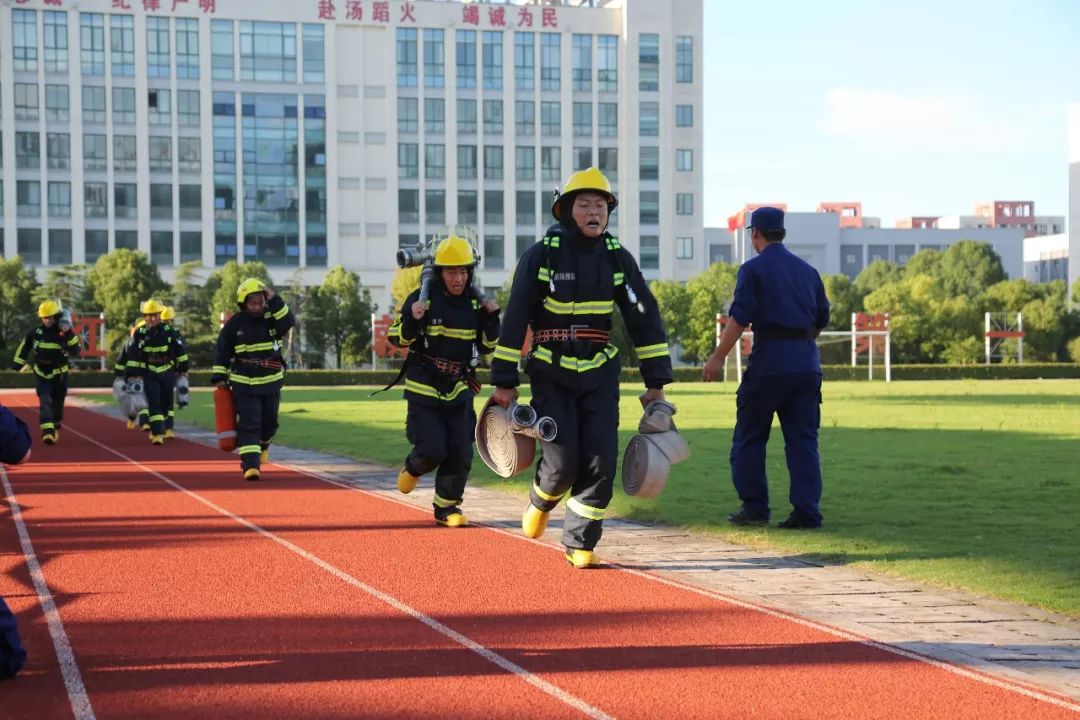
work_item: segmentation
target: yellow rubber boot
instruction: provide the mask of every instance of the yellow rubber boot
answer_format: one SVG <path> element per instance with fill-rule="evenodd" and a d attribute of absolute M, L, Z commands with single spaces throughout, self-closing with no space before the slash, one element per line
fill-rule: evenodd
<path fill-rule="evenodd" d="M 409 494 L 414 490 L 420 477 L 410 474 L 404 466 L 399 473 L 397 480 L 397 487 L 400 492 L 404 494 Z"/>
<path fill-rule="evenodd" d="M 161 435 L 151 435 L 151 441 L 153 445 L 159 445 L 159 446 L 164 444 L 164 437 Z"/>
<path fill-rule="evenodd" d="M 468 526 L 468 520 L 462 513 L 458 512 L 450 515 L 443 519 L 436 518 L 437 523 L 444 526 L 454 528 Z"/>
<path fill-rule="evenodd" d="M 262 449 L 260 456 L 260 464 L 264 464 L 269 462 L 270 457 L 269 453 L 269 449 Z"/>
<path fill-rule="evenodd" d="M 525 536 L 531 538 L 538 538 L 542 536 L 548 523 L 549 513 L 541 510 L 530 504 L 523 515 L 522 520 L 522 529 Z"/>
<path fill-rule="evenodd" d="M 56 441 L 56 436 L 53 431 L 47 431 L 42 434 L 41 438 L 43 443 L 47 445 L 53 445 Z"/>
<path fill-rule="evenodd" d="M 136 425 L 134 420 L 132 419 L 128 419 L 126 425 L 127 429 L 131 430 L 135 429 Z"/>
<path fill-rule="evenodd" d="M 245 470 L 243 476 L 245 480 L 250 481 L 256 481 L 260 480 L 261 476 L 260 470 L 256 468 L 250 468 Z"/>
<path fill-rule="evenodd" d="M 565 558 L 572 566 L 578 569 L 583 569 L 596 566 L 597 564 L 594 552 L 582 549 L 568 549 Z"/>
<path fill-rule="evenodd" d="M 173 429 L 167 429 L 164 434 L 164 438 L 167 439 L 173 439 L 177 436 L 176 435 Z"/>

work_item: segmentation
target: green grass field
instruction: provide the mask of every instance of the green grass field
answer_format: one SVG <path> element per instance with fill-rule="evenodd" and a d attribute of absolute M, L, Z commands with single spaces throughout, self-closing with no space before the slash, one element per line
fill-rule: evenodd
<path fill-rule="evenodd" d="M 724 518 L 740 504 L 731 485 L 728 458 L 734 415 L 734 384 L 678 384 L 667 395 L 679 408 L 677 420 L 692 449 L 692 458 L 674 468 L 664 495 L 653 501 L 629 499 L 617 488 L 611 512 L 630 519 L 662 521 L 720 535 L 735 542 L 785 551 L 793 555 L 887 572 L 936 585 L 961 588 L 1080 616 L 1080 383 L 1073 381 L 960 381 L 875 383 L 841 382 L 825 383 L 821 440 L 824 482 L 823 511 L 826 526 L 816 531 L 787 531 L 771 528 L 735 529 Z M 399 466 L 408 449 L 404 434 L 405 403 L 394 390 L 369 400 L 369 388 L 285 389 L 278 442 Z M 774 519 L 783 519 L 789 510 L 782 437 L 776 427 L 767 457 Z M 477 457 L 471 482 L 526 495 L 530 473 L 507 481 L 493 476 Z M 624 446 L 640 416 L 636 385 L 622 388 L 620 447 Z M 199 391 L 179 418 L 212 427 L 211 394 Z"/>

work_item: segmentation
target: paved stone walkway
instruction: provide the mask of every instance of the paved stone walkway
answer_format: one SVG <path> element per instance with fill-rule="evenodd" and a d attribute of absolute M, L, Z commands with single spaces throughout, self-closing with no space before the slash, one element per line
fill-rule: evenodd
<path fill-rule="evenodd" d="M 767 551 L 740 546 L 673 527 L 607 519 L 599 558 L 741 601 L 787 613 L 876 641 L 1005 679 L 1048 690 L 1076 701 L 1080 712 L 1080 622 L 1058 614 L 960 592 L 927 587 L 842 566 L 821 565 Z M 404 496 L 396 491 L 396 469 L 317 452 L 274 445 L 271 461 L 431 511 L 432 479 L 425 476 L 414 493 Z M 498 491 L 469 487 L 464 508 L 471 522 L 518 533 L 525 499 Z M 215 435 L 192 425 L 177 422 L 177 431 L 189 440 L 216 446 Z M 561 508 L 554 511 L 544 540 L 560 550 Z M 98 412 L 119 417 L 116 407 L 79 403 Z"/>

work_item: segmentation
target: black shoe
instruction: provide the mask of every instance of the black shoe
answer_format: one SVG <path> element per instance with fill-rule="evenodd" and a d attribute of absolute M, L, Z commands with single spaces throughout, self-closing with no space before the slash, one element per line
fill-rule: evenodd
<path fill-rule="evenodd" d="M 756 516 L 748 514 L 744 508 L 738 511 L 728 515 L 728 521 L 732 524 L 742 526 L 755 526 L 766 525 L 769 520 L 768 516 Z"/>
<path fill-rule="evenodd" d="M 800 514 L 793 512 L 787 519 L 777 524 L 777 527 L 787 529 L 813 529 L 820 528 L 822 524 L 821 520 L 812 519 Z"/>

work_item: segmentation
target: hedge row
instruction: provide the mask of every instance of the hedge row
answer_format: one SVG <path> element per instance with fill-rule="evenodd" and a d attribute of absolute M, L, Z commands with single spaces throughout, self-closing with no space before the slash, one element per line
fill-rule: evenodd
<path fill-rule="evenodd" d="M 1054 364 L 937 365 L 893 365 L 892 376 L 894 380 L 1021 379 L 1080 379 L 1080 364 Z M 398 370 L 293 370 L 288 373 L 288 385 L 301 386 L 386 385 L 396 377 Z M 70 387 L 110 387 L 113 380 L 112 372 L 90 371 L 80 371 L 69 374 Z M 825 380 L 867 380 L 867 367 L 834 366 L 823 367 Z M 0 371 L 0 388 L 25 388 L 33 386 L 32 377 L 29 373 Z M 700 380 L 702 369 L 695 367 L 679 367 L 674 372 L 676 382 L 691 382 Z M 210 371 L 196 370 L 189 374 L 193 386 L 209 386 Z M 639 376 L 637 369 L 623 369 L 621 378 L 626 382 L 638 382 Z M 874 366 L 874 380 L 884 380 L 884 367 Z M 487 383 L 488 375 L 485 369 L 479 372 L 481 382 Z"/>

